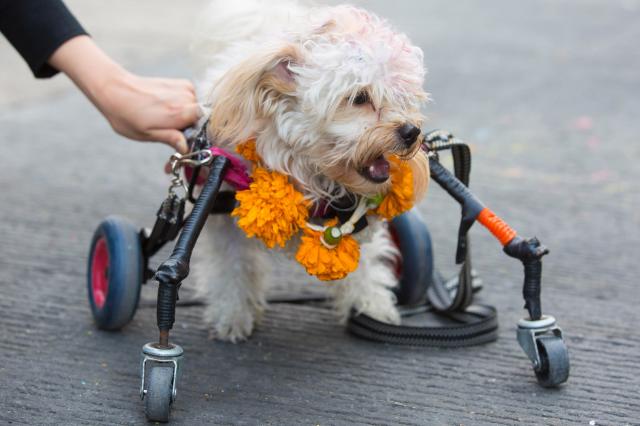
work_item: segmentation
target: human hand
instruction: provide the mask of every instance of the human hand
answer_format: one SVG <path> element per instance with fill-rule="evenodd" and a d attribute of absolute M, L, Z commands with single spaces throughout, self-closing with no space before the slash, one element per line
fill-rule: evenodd
<path fill-rule="evenodd" d="M 186 153 L 188 149 L 183 133 L 178 129 L 183 129 L 193 124 L 199 119 L 200 109 L 196 101 L 195 91 L 192 83 L 186 80 L 141 77 L 127 72 L 115 76 L 103 84 L 96 93 L 96 104 L 116 132 L 128 138 L 143 141 L 158 141 L 168 144 L 181 153 Z"/>
<path fill-rule="evenodd" d="M 109 57 L 87 36 L 80 36 L 71 39 L 58 48 L 49 60 L 51 65 L 68 75 L 102 113 L 115 131 L 124 136 L 135 140 L 164 142 L 183 154 L 189 150 L 181 130 L 195 123 L 200 116 L 193 85 L 187 80 L 140 77 L 127 71 Z"/>

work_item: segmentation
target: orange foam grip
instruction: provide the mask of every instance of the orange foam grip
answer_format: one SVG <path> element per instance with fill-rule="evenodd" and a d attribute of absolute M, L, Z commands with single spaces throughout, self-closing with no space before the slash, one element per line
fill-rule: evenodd
<path fill-rule="evenodd" d="M 488 208 L 484 208 L 477 217 L 477 220 L 491 232 L 500 242 L 503 246 L 509 243 L 517 234 L 510 226 Z"/>

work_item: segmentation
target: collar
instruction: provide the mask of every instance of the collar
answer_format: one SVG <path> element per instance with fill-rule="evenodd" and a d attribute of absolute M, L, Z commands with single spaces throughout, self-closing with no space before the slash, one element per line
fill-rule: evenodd
<path fill-rule="evenodd" d="M 350 219 L 357 208 L 358 203 L 356 197 L 352 194 L 348 194 L 337 200 L 330 202 L 326 200 L 320 200 L 313 205 L 310 210 L 310 216 L 313 218 L 327 219 L 336 218 L 341 225 L 345 223 Z M 354 225 L 354 229 L 353 233 L 357 233 L 367 227 L 368 223 L 366 215 L 360 218 Z"/>

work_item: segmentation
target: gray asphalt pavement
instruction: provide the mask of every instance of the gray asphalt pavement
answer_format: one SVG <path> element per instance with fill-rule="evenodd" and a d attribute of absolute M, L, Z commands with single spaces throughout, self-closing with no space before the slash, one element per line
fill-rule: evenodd
<path fill-rule="evenodd" d="M 524 235 L 537 235 L 551 250 L 544 263 L 543 310 L 556 316 L 564 329 L 573 364 L 570 382 L 556 390 L 540 389 L 515 339 L 515 324 L 522 315 L 521 266 L 503 255 L 498 244 L 479 226 L 472 230 L 474 265 L 484 280 L 484 300 L 498 306 L 501 339 L 485 346 L 448 350 L 389 346 L 361 341 L 347 335 L 323 307 L 276 304 L 268 310 L 264 321 L 250 341 L 236 345 L 211 342 L 200 322 L 201 307 L 180 307 L 173 339 L 186 349 L 185 369 L 172 417 L 173 424 L 554 424 L 607 425 L 640 424 L 640 333 L 637 326 L 640 293 L 637 275 L 640 215 L 639 77 L 640 2 L 628 0 L 387 1 L 359 2 L 389 18 L 423 47 L 429 72 L 427 86 L 435 101 L 428 107 L 429 128 L 446 128 L 473 145 L 472 187 L 476 194 Z M 0 153 L 0 424 L 145 424 L 139 393 L 139 348 L 156 337 L 153 282 L 144 289 L 142 305 L 132 323 L 119 333 L 99 332 L 92 324 L 84 287 L 88 246 L 95 226 L 108 214 L 120 214 L 148 227 L 169 183 L 161 168 L 171 152 L 163 146 L 131 143 L 115 135 L 92 106 L 61 77 L 46 83 L 33 81 L 5 42 L 0 52 Z M 202 2 L 105 2 L 69 1 L 99 42 L 134 71 L 156 75 L 189 76 L 185 49 L 191 15 Z M 421 208 L 436 243 L 436 262 L 444 271 L 452 271 L 458 209 L 435 185 Z M 207 259 L 200 252 L 193 268 Z M 298 288 L 310 286 L 300 278 Z"/>

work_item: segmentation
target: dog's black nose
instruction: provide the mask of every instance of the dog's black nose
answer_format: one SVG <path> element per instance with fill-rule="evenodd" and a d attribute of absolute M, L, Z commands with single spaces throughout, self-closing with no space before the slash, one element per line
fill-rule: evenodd
<path fill-rule="evenodd" d="M 414 125 L 409 123 L 405 123 L 400 127 L 398 129 L 398 133 L 404 144 L 408 147 L 412 146 L 416 141 L 421 131 L 420 129 Z"/>

